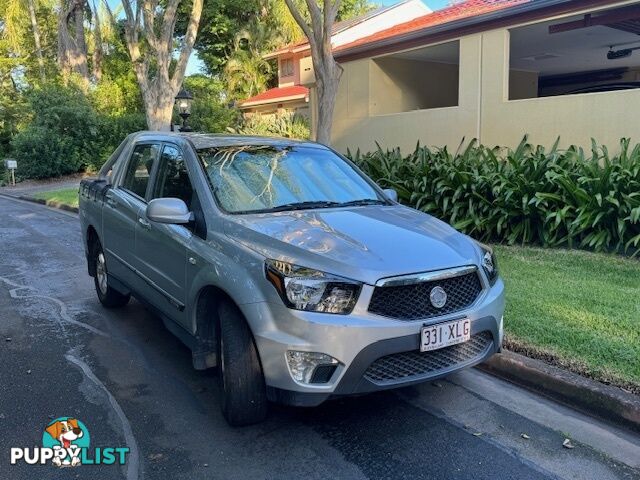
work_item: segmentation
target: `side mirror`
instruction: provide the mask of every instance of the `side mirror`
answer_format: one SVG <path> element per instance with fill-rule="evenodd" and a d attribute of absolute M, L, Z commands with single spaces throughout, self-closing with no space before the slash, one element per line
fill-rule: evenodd
<path fill-rule="evenodd" d="M 193 220 L 193 214 L 191 213 L 183 200 L 176 198 L 158 198 L 150 201 L 146 208 L 146 215 L 148 220 L 159 223 L 170 224 L 186 224 Z"/>
<path fill-rule="evenodd" d="M 398 193 L 393 189 L 384 189 L 383 191 L 386 196 L 393 201 L 396 202 L 398 201 Z"/>

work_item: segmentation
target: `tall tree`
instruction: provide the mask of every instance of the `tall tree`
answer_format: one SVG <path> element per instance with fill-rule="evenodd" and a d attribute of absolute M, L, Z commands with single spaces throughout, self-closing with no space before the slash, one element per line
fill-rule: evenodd
<path fill-rule="evenodd" d="M 45 82 L 45 67 L 44 58 L 42 50 L 41 38 L 40 31 L 37 21 L 36 13 L 35 0 L 27 0 L 27 2 L 32 29 L 34 41 L 36 56 L 38 60 L 39 72 L 41 81 Z"/>
<path fill-rule="evenodd" d="M 62 72 L 64 77 L 67 78 L 72 74 L 78 74 L 85 92 L 89 85 L 89 73 L 87 53 L 87 46 L 84 25 L 84 20 L 86 0 L 60 0 L 58 28 L 58 59 L 59 67 Z"/>
<path fill-rule="evenodd" d="M 262 0 L 207 0 L 204 4 L 202 14 L 201 25 L 194 48 L 198 51 L 198 57 L 204 63 L 204 68 L 208 74 L 215 76 L 222 73 L 227 60 L 234 50 L 234 41 L 237 33 L 243 29 L 260 15 Z M 186 9 L 180 8 L 177 23 L 179 29 L 185 30 L 189 15 Z"/>
<path fill-rule="evenodd" d="M 94 22 L 93 37 L 93 57 L 92 61 L 93 73 L 96 82 L 100 82 L 102 75 L 102 62 L 104 55 L 103 46 L 102 29 L 99 11 L 94 0 L 92 3 L 92 13 Z"/>
<path fill-rule="evenodd" d="M 271 32 L 265 23 L 259 22 L 253 22 L 236 34 L 233 51 L 229 57 L 224 68 L 224 78 L 226 82 L 228 92 L 231 98 L 243 100 L 259 93 L 266 89 L 269 82 L 272 78 L 272 69 L 270 63 L 262 57 L 264 50 L 268 48 L 271 40 Z"/>
<path fill-rule="evenodd" d="M 316 0 L 305 0 L 309 16 L 308 22 L 294 0 L 285 0 L 289 10 L 309 41 L 316 82 L 318 114 L 316 129 L 316 141 L 326 144 L 330 144 L 331 136 L 331 130 L 335 101 L 342 72 L 342 68 L 333 58 L 331 39 L 332 30 L 341 4 L 341 0 L 323 0 L 322 9 Z"/>
<path fill-rule="evenodd" d="M 37 19 L 36 10 L 36 0 L 10 0 L 1 4 L 3 12 L 1 23 L 2 23 L 2 34 L 8 41 L 14 53 L 19 54 L 26 50 L 22 40 L 25 33 L 23 26 L 23 19 L 28 15 L 30 23 L 33 45 L 32 47 L 38 62 L 38 68 L 40 80 L 44 81 L 46 76 L 45 69 L 45 63 L 41 39 L 41 34 Z"/>
<path fill-rule="evenodd" d="M 158 0 L 122 0 L 125 16 L 124 24 L 127 47 L 143 97 L 148 127 L 152 130 L 169 130 L 173 111 L 174 98 L 181 86 L 187 65 L 197 34 L 204 0 L 193 0 L 184 35 L 179 38 L 178 47 L 179 54 L 177 60 L 173 61 L 173 54 L 176 49 L 175 38 L 176 19 L 181 0 L 169 0 L 162 3 Z M 115 24 L 116 20 L 111 13 L 111 20 Z"/>

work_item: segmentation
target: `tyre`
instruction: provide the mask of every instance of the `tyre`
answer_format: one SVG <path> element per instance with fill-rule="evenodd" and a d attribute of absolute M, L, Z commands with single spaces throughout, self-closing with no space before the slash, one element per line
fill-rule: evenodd
<path fill-rule="evenodd" d="M 218 309 L 219 319 L 218 351 L 219 375 L 222 413 L 230 426 L 241 426 L 257 423 L 265 419 L 267 414 L 267 402 L 265 382 L 259 357 L 252 334 L 247 323 L 242 314 L 236 306 L 227 302 L 223 302 Z"/>
<path fill-rule="evenodd" d="M 104 253 L 99 242 L 95 242 L 92 257 L 95 264 L 95 270 L 94 283 L 96 292 L 99 300 L 104 307 L 109 308 L 117 308 L 125 306 L 130 301 L 130 294 L 124 295 L 109 286 L 108 281 L 107 268 Z"/>

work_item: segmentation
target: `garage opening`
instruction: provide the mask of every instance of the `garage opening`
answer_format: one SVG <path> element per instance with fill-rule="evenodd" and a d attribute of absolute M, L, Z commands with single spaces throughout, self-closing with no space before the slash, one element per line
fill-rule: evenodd
<path fill-rule="evenodd" d="M 509 100 L 541 97 L 634 89 L 640 87 L 640 3 L 626 7 L 606 10 L 549 21 L 510 30 Z"/>
<path fill-rule="evenodd" d="M 426 109 L 457 106 L 459 85 L 459 41 L 447 43 L 390 55 L 373 60 L 371 91 L 371 111 L 373 115 L 395 113 Z"/>

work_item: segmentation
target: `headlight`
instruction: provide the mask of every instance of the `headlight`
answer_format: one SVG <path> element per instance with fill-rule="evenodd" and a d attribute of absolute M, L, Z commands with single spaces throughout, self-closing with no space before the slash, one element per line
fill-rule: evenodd
<path fill-rule="evenodd" d="M 349 314 L 353 309 L 361 289 L 360 283 L 315 270 L 275 260 L 267 260 L 265 264 L 266 277 L 275 287 L 287 307 L 299 310 L 341 314 Z"/>
<path fill-rule="evenodd" d="M 494 285 L 498 277 L 498 267 L 496 258 L 494 253 L 492 249 L 485 245 L 478 242 L 478 244 L 482 251 L 482 257 L 481 264 L 484 271 L 488 279 L 491 286 Z"/>

